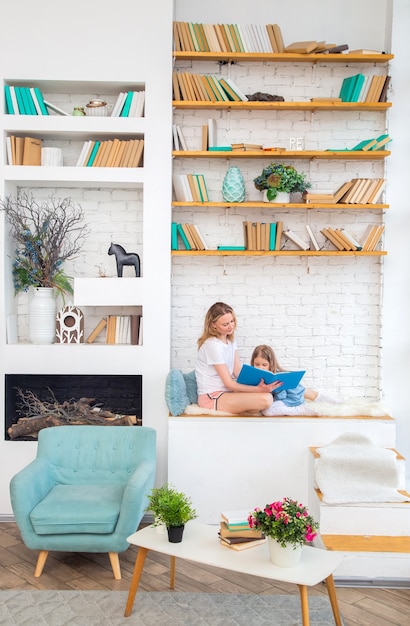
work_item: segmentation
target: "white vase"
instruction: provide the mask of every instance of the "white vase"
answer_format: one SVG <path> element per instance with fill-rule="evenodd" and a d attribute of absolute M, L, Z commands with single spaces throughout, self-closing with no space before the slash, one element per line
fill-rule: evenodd
<path fill-rule="evenodd" d="M 53 288 L 38 287 L 34 289 L 34 296 L 29 305 L 29 338 L 31 343 L 36 344 L 51 344 L 55 341 L 56 327 L 56 303 L 53 296 Z"/>
<path fill-rule="evenodd" d="M 263 201 L 265 202 L 278 203 L 282 204 L 291 202 L 290 201 L 290 193 L 286 192 L 278 192 L 276 198 L 273 200 L 268 200 L 267 195 L 267 191 L 269 190 L 264 190 L 263 193 Z"/>
<path fill-rule="evenodd" d="M 267 537 L 270 558 L 273 564 L 280 567 L 293 567 L 299 564 L 302 552 L 302 546 L 298 545 L 294 546 L 290 545 L 283 547 L 275 540 L 270 537 Z"/>

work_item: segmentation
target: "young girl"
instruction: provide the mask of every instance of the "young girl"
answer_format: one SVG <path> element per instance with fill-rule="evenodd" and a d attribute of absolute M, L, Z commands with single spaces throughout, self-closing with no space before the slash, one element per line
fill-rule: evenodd
<path fill-rule="evenodd" d="M 336 403 L 336 400 L 324 394 L 312 389 L 305 389 L 300 383 L 295 389 L 291 389 L 284 391 L 273 392 L 273 401 L 271 405 L 268 409 L 263 410 L 264 416 L 281 415 L 316 415 L 315 409 L 305 404 L 305 399 L 313 401 Z M 281 367 L 273 350 L 270 346 L 262 344 L 256 347 L 253 352 L 251 358 L 251 365 L 258 368 L 276 373 L 287 370 Z"/>
<path fill-rule="evenodd" d="M 241 366 L 234 334 L 236 327 L 236 318 L 232 307 L 222 302 L 217 302 L 211 306 L 206 314 L 203 333 L 198 340 L 198 351 L 197 362 L 195 370 L 198 389 L 198 405 L 204 408 L 213 409 L 235 414 L 258 412 L 268 409 L 272 403 L 272 393 L 281 384 L 277 382 L 266 385 L 262 379 L 258 386 L 252 387 L 252 392 L 248 385 L 239 384 L 235 380 L 239 373 Z"/>

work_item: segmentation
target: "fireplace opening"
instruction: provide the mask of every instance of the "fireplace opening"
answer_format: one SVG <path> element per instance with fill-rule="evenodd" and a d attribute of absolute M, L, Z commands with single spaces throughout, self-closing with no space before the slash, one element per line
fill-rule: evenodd
<path fill-rule="evenodd" d="M 90 411 L 97 421 L 107 418 L 111 422 L 111 413 L 116 420 L 125 417 L 123 421 L 142 426 L 142 375 L 54 375 L 8 374 L 5 378 L 5 440 L 35 440 L 37 436 L 35 430 L 29 434 L 24 431 L 35 428 L 33 420 L 27 428 L 27 420 L 34 418 L 38 407 L 47 407 L 46 413 L 38 416 L 38 422 L 47 427 L 54 425 L 60 425 L 60 420 L 55 418 L 50 408 L 57 407 L 57 412 L 63 414 L 64 418 L 61 423 L 65 423 L 66 415 L 70 416 L 68 423 L 88 423 L 76 421 L 75 413 L 71 413 L 73 407 L 79 406 L 86 412 Z"/>

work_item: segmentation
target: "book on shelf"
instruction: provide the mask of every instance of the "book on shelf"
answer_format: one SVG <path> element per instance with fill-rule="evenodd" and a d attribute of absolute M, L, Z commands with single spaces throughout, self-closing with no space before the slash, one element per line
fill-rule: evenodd
<path fill-rule="evenodd" d="M 376 138 L 376 144 L 371 147 L 371 151 L 375 151 L 380 150 L 390 142 L 392 141 L 389 135 L 387 134 L 383 134 Z"/>
<path fill-rule="evenodd" d="M 305 371 L 292 371 L 275 373 L 257 368 L 247 364 L 243 364 L 240 372 L 237 378 L 237 382 L 243 384 L 254 386 L 258 385 L 262 378 L 266 384 L 278 381 L 282 383 L 275 391 L 275 393 L 280 390 L 282 391 L 295 388 L 299 384 L 305 373 Z M 228 526 L 233 525 L 228 521 Z"/>
<path fill-rule="evenodd" d="M 186 250 L 191 250 L 191 246 L 189 241 L 182 226 L 182 224 L 177 224 L 177 236 L 178 234 L 180 238 L 182 242 L 182 243 Z"/>
<path fill-rule="evenodd" d="M 330 243 L 332 243 L 335 248 L 337 248 L 337 250 L 341 251 L 345 250 L 345 245 L 340 242 L 339 238 L 335 236 L 330 228 L 325 228 L 320 231 Z"/>
<path fill-rule="evenodd" d="M 300 249 L 305 250 L 309 250 L 310 248 L 309 244 L 307 243 L 293 231 L 289 229 L 285 231 L 284 230 L 283 234 L 300 248 Z"/>
<path fill-rule="evenodd" d="M 87 343 L 93 343 L 100 333 L 106 328 L 107 324 L 107 320 L 106 318 L 102 318 L 90 334 L 87 339 Z"/>
<path fill-rule="evenodd" d="M 379 242 L 384 230 L 384 225 L 372 225 L 374 226 L 369 225 L 366 229 L 361 239 L 362 247 L 363 252 L 369 251 L 374 251 L 375 247 Z"/>
<path fill-rule="evenodd" d="M 302 41 L 294 42 L 288 45 L 284 48 L 284 52 L 289 53 L 307 54 L 312 52 L 317 46 L 319 42 L 311 40 L 312 41 Z"/>
<path fill-rule="evenodd" d="M 232 150 L 247 151 L 254 151 L 263 150 L 263 145 L 261 144 L 245 143 L 233 143 L 232 145 L 231 143 Z"/>
<path fill-rule="evenodd" d="M 280 53 L 284 53 L 284 42 L 281 30 L 279 25 L 277 24 L 273 24 L 272 27 L 274 34 L 275 39 L 278 50 L 276 50 Z"/>
<path fill-rule="evenodd" d="M 182 150 L 187 151 L 188 149 L 185 138 L 183 134 L 182 129 L 180 125 L 176 125 L 176 129 L 178 140 Z"/>
<path fill-rule="evenodd" d="M 340 229 L 334 229 L 329 227 L 328 229 L 327 229 L 340 244 L 345 251 L 354 251 L 356 248 L 343 234 Z"/>
<path fill-rule="evenodd" d="M 277 223 L 273 222 L 271 224 L 270 222 L 269 235 L 269 250 L 273 252 L 276 248 L 276 243 L 277 227 Z"/>
<path fill-rule="evenodd" d="M 197 244 L 193 233 L 188 223 L 182 223 L 181 225 L 182 229 L 185 234 L 187 240 L 188 240 L 190 248 L 188 249 L 193 250 L 198 250 Z"/>
<path fill-rule="evenodd" d="M 318 242 L 314 234 L 310 225 L 306 223 L 305 227 L 311 241 L 316 251 L 319 251 L 320 249 L 319 243 Z"/>
<path fill-rule="evenodd" d="M 326 203 L 335 204 L 334 193 L 318 192 L 309 192 L 305 194 L 305 203 Z"/>
<path fill-rule="evenodd" d="M 281 243 L 283 231 L 283 221 L 279 220 L 276 224 L 276 233 L 275 250 L 281 251 Z"/>
<path fill-rule="evenodd" d="M 380 94 L 379 101 L 380 102 L 387 102 L 388 90 L 390 85 L 391 79 L 391 75 L 386 75 L 384 83 Z"/>
<path fill-rule="evenodd" d="M 24 137 L 23 158 L 22 165 L 31 166 L 37 166 L 41 165 L 41 150 L 43 143 L 41 139 L 30 137 Z"/>
<path fill-rule="evenodd" d="M 95 141 L 90 154 L 88 160 L 86 163 L 86 167 L 91 167 L 93 164 L 96 157 L 101 144 L 101 141 Z"/>
<path fill-rule="evenodd" d="M 228 250 L 235 251 L 242 251 L 246 250 L 246 247 L 241 245 L 218 245 L 217 248 L 217 250 L 224 251 L 230 251 Z"/>
<path fill-rule="evenodd" d="M 52 103 L 48 102 L 50 101 L 43 100 L 44 103 L 47 108 L 48 109 L 49 109 L 60 115 L 66 116 L 70 116 L 70 114 L 63 110 L 58 107 Z"/>
<path fill-rule="evenodd" d="M 132 91 L 128 91 L 122 108 L 119 114 L 120 117 L 128 117 L 129 115 L 131 104 L 133 93 Z"/>
<path fill-rule="evenodd" d="M 120 92 L 117 97 L 115 102 L 114 103 L 111 113 L 111 117 L 118 117 L 120 114 L 124 104 L 128 92 Z"/>
<path fill-rule="evenodd" d="M 10 165 L 15 165 L 15 138 L 11 136 L 7 136 L 6 139 L 6 144 L 7 164 Z"/>
<path fill-rule="evenodd" d="M 15 164 L 18 165 L 23 165 L 24 146 L 25 138 L 23 137 L 16 136 L 15 139 L 15 155 L 16 160 Z"/>
<path fill-rule="evenodd" d="M 348 240 L 351 244 L 353 248 L 359 251 L 363 248 L 362 247 L 358 240 L 353 236 L 350 232 L 343 228 L 341 228 L 340 231 L 344 238 Z"/>
<path fill-rule="evenodd" d="M 236 551 L 241 551 L 249 548 L 256 547 L 265 543 L 266 539 L 262 539 L 240 543 L 236 543 L 232 544 L 228 543 L 222 538 L 220 538 L 220 545 L 221 545 L 229 549 L 232 549 Z"/>
<path fill-rule="evenodd" d="M 208 147 L 212 147 L 217 146 L 217 137 L 216 120 L 212 118 L 208 118 Z"/>
<path fill-rule="evenodd" d="M 4 85 L 4 89 L 6 104 L 6 113 L 9 114 L 15 114 L 15 109 L 13 101 L 11 95 L 11 87 L 8 85 Z"/>

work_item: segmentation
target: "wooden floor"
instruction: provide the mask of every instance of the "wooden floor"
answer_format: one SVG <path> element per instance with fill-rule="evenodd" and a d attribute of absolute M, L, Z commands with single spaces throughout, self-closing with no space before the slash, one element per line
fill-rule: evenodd
<path fill-rule="evenodd" d="M 19 532 L 15 523 L 0 523 L 0 589 L 41 590 L 111 590 L 128 591 L 137 551 L 133 546 L 120 555 L 122 580 L 114 580 L 108 557 L 104 554 L 50 553 L 41 577 L 35 579 L 33 575 L 38 553 L 27 549 L 21 541 Z M 410 626 L 410 589 L 347 588 L 338 586 L 337 592 L 340 608 L 346 626 Z M 177 566 L 175 590 L 198 593 L 242 593 L 298 595 L 298 587 L 286 583 L 274 584 L 268 580 L 179 560 Z M 145 591 L 167 591 L 169 583 L 169 557 L 150 552 L 146 560 L 139 588 Z M 310 595 L 327 595 L 325 585 L 320 584 L 308 590 Z"/>

